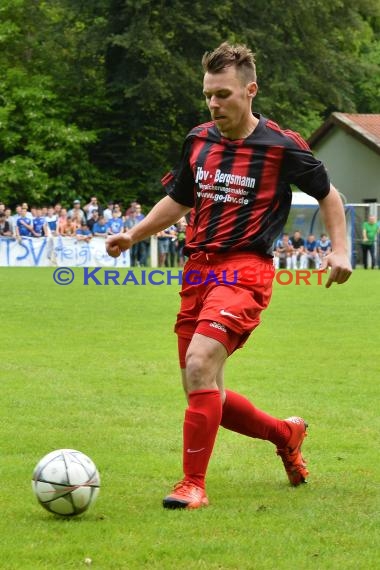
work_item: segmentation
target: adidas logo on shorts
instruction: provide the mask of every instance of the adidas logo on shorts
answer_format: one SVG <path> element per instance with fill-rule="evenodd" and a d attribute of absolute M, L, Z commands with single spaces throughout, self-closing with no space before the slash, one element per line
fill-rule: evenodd
<path fill-rule="evenodd" d="M 215 322 L 211 322 L 210 325 L 211 327 L 215 328 L 224 332 L 227 332 L 227 330 L 225 326 L 220 323 L 213 321 Z"/>

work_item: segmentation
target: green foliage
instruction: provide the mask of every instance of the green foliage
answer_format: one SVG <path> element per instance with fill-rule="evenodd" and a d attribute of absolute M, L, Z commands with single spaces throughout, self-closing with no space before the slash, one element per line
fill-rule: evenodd
<path fill-rule="evenodd" d="M 218 44 L 227 32 L 226 20 L 233 2 L 225 2 L 222 7 L 213 3 L 186 1 L 161 2 L 156 9 L 148 2 L 113 2 L 111 13 L 111 28 L 117 32 L 110 36 L 110 46 L 107 59 L 108 85 L 115 121 L 112 126 L 113 142 L 110 153 L 114 162 L 119 160 L 118 165 L 122 172 L 127 186 L 133 189 L 140 188 L 150 196 L 163 194 L 158 183 L 162 174 L 178 160 L 184 135 L 194 124 L 205 118 L 202 100 L 202 77 L 199 60 L 211 42 Z"/>
<path fill-rule="evenodd" d="M 86 148 L 97 139 L 94 132 L 81 130 L 75 125 L 63 120 L 61 106 L 51 89 L 51 79 L 46 76 L 34 75 L 30 78 L 24 70 L 16 69 L 8 71 L 6 76 L 0 84 L 2 105 L 0 109 L 0 140 L 1 150 L 0 177 L 0 192 L 3 200 L 12 203 L 23 200 L 38 204 L 46 202 L 52 203 L 59 200 L 70 201 L 79 194 L 91 192 L 95 168 L 89 163 Z"/>
<path fill-rule="evenodd" d="M 73 99 L 67 95 L 79 84 L 86 83 L 87 76 L 73 78 L 73 66 L 69 66 L 70 74 L 66 71 L 69 57 L 68 42 L 63 29 L 61 35 L 57 28 L 62 27 L 68 14 L 60 1 L 48 2 L 18 0 L 8 0 L 1 5 L 0 46 L 4 46 L 0 53 L 0 196 L 11 205 L 26 200 L 32 203 L 52 203 L 56 201 L 70 202 L 79 195 L 87 196 L 94 191 L 101 177 L 95 163 L 91 160 L 89 151 L 99 136 L 89 121 L 81 125 L 74 111 Z M 71 34 L 75 37 L 76 27 Z"/>
<path fill-rule="evenodd" d="M 282 125 L 298 130 L 307 138 L 332 111 L 353 112 L 357 110 L 357 94 L 354 87 L 355 80 L 359 88 L 357 77 L 362 75 L 368 66 L 361 54 L 362 49 L 372 49 L 374 38 L 368 21 L 375 10 L 379 11 L 378 3 L 365 0 L 318 0 L 311 2 L 304 0 L 255 0 L 252 4 L 237 1 L 234 24 L 238 27 L 238 17 L 245 5 L 249 20 L 258 22 L 248 30 L 242 30 L 244 39 L 256 50 L 260 91 L 255 104 L 263 113 L 271 116 Z"/>
<path fill-rule="evenodd" d="M 379 112 L 380 84 L 380 6 L 377 0 L 254 0 L 228 0 L 224 2 L 193 0 L 161 0 L 153 3 L 147 0 L 2 0 L 0 8 L 0 190 L 2 198 L 14 202 L 26 199 L 33 201 L 69 200 L 75 195 L 86 197 L 95 192 L 101 201 L 111 197 L 125 203 L 136 197 L 145 204 L 150 204 L 162 195 L 160 178 L 179 158 L 184 135 L 193 125 L 209 119 L 202 95 L 201 55 L 225 40 L 247 43 L 257 54 L 259 93 L 254 103 L 255 109 L 279 122 L 281 126 L 298 130 L 307 138 L 332 111 L 371 113 Z"/>

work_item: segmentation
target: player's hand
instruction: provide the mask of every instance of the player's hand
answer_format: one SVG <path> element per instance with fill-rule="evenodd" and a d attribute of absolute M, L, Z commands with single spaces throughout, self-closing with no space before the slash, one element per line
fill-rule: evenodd
<path fill-rule="evenodd" d="M 128 250 L 132 245 L 132 239 L 128 233 L 120 233 L 115 235 L 109 236 L 106 240 L 106 250 L 109 256 L 116 258 L 124 251 Z"/>
<path fill-rule="evenodd" d="M 333 252 L 325 257 L 324 258 L 320 270 L 323 271 L 330 267 L 330 273 L 328 279 L 326 283 L 326 288 L 328 288 L 335 282 L 338 284 L 342 284 L 346 282 L 349 278 L 352 272 L 352 267 L 347 255 Z"/>

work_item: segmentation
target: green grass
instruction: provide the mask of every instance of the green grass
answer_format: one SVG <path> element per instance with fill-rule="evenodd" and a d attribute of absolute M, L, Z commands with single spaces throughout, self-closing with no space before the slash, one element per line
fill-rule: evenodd
<path fill-rule="evenodd" d="M 1 316 L 0 515 L 0 569 L 86 568 L 85 558 L 92 558 L 92 568 L 107 569 L 213 570 L 372 569 L 379 568 L 379 422 L 378 415 L 380 271 L 356 270 L 349 283 L 329 289 L 319 286 L 276 286 L 272 302 L 245 348 L 237 352 L 227 365 L 227 386 L 246 395 L 259 407 L 280 418 L 295 414 L 305 415 L 311 427 L 303 449 L 311 470 L 309 485 L 294 489 L 288 485 L 281 463 L 270 443 L 245 438 L 221 429 L 207 476 L 210 508 L 192 512 L 165 511 L 161 506 L 162 497 L 181 476 L 181 429 L 185 404 L 178 373 L 175 335 L 171 332 L 178 305 L 178 286 L 83 286 L 83 269 L 77 269 L 74 284 L 65 287 L 54 284 L 51 268 L 0 268 Z M 35 464 L 46 452 L 63 447 L 78 449 L 89 455 L 98 466 L 103 481 L 98 501 L 86 514 L 75 519 L 60 519 L 43 510 L 32 495 L 30 479 Z"/>

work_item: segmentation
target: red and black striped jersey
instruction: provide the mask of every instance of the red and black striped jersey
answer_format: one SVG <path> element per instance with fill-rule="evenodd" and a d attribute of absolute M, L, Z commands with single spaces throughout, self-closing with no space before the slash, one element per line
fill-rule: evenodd
<path fill-rule="evenodd" d="M 259 122 L 252 134 L 242 140 L 230 140 L 223 137 L 213 122 L 206 123 L 193 128 L 185 139 L 180 163 L 177 168 L 162 179 L 170 197 L 177 202 L 193 208 L 191 237 L 184 250 L 186 255 L 201 250 L 208 252 L 239 251 L 251 251 L 271 255 L 273 240 L 280 234 L 286 222 L 291 206 L 291 184 L 319 200 L 327 196 L 330 186 L 329 177 L 323 164 L 314 157 L 307 144 L 298 133 L 281 129 L 277 124 L 255 113 Z"/>

